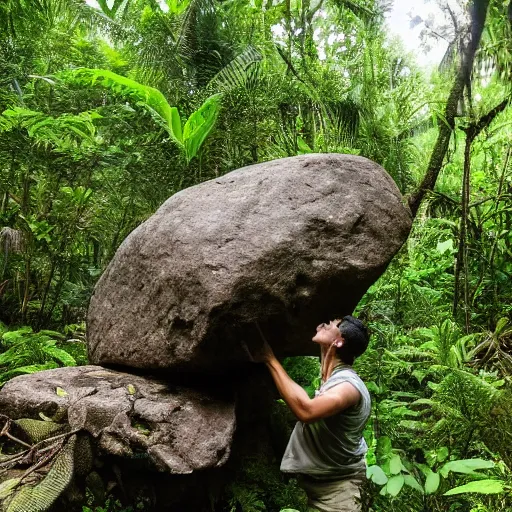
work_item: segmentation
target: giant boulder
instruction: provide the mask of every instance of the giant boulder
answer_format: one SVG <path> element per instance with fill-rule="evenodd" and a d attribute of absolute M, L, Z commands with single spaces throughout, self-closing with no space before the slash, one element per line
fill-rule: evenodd
<path fill-rule="evenodd" d="M 411 225 L 411 215 L 391 177 L 376 163 L 361 157 L 337 154 L 310 154 L 250 166 L 182 191 L 168 199 L 154 215 L 132 232 L 122 244 L 95 288 L 88 314 L 89 357 L 93 363 L 175 371 L 175 375 L 197 371 L 222 371 L 249 359 L 245 346 L 258 342 L 262 332 L 278 355 L 315 355 L 316 349 L 310 341 L 316 324 L 351 312 L 369 287 L 383 272 L 408 235 Z"/>

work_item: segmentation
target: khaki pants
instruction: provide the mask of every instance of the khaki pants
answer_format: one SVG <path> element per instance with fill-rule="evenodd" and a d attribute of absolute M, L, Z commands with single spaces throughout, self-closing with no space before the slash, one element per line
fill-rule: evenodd
<path fill-rule="evenodd" d="M 308 506 L 314 510 L 322 512 L 361 512 L 360 495 L 360 487 L 365 477 L 361 476 L 339 481 L 327 482 L 318 481 L 306 475 L 300 475 L 298 479 L 299 484 L 305 491 L 308 497 Z"/>

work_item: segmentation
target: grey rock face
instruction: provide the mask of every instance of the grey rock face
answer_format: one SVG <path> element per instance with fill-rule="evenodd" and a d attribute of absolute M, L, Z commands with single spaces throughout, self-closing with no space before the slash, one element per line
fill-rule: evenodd
<path fill-rule="evenodd" d="M 407 237 L 411 226 L 411 215 L 391 177 L 378 165 L 364 158 L 337 154 L 311 154 L 250 166 L 180 192 L 172 197 L 149 219 L 130 234 L 97 284 L 88 313 L 89 354 L 92 363 L 152 369 L 172 369 L 182 371 L 221 371 L 249 359 L 241 340 L 250 345 L 259 341 L 259 327 L 278 355 L 316 355 L 317 349 L 310 341 L 317 323 L 351 313 L 367 289 L 381 274 Z"/>
<path fill-rule="evenodd" d="M 195 391 L 171 386 L 165 382 L 110 370 L 97 366 L 85 366 L 55 369 L 17 377 L 7 382 L 0 392 L 0 411 L 13 419 L 26 418 L 40 419 L 39 412 L 60 422 L 68 423 L 71 428 L 87 432 L 95 438 L 97 447 L 104 454 L 115 455 L 131 459 L 147 455 L 158 470 L 177 474 L 188 474 L 194 471 L 223 466 L 229 456 L 235 427 L 234 397 L 213 396 L 205 391 Z M 64 393 L 56 394 L 57 387 L 61 388 Z"/>

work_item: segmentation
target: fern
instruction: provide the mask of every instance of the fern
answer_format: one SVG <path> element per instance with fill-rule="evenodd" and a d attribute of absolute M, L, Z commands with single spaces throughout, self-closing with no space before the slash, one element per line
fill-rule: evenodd
<path fill-rule="evenodd" d="M 0 384 L 12 377 L 19 374 L 33 373 L 40 371 L 58 367 L 59 363 L 66 366 L 76 366 L 76 359 L 66 351 L 56 345 L 59 342 L 43 332 L 51 333 L 51 331 L 43 331 L 35 334 L 30 327 L 23 327 L 15 331 L 8 331 L 1 336 L 2 343 L 7 350 L 0 354 Z M 60 334 L 57 337 L 62 338 Z"/>
<path fill-rule="evenodd" d="M 4 111 L 0 117 L 0 132 L 12 130 L 16 128 L 26 129 L 29 136 L 34 139 L 36 143 L 46 147 L 51 146 L 60 151 L 65 152 L 84 142 L 93 142 L 95 131 L 94 121 L 102 117 L 96 112 L 83 112 L 77 115 L 67 114 L 54 118 L 44 113 L 20 107 L 14 107 Z"/>

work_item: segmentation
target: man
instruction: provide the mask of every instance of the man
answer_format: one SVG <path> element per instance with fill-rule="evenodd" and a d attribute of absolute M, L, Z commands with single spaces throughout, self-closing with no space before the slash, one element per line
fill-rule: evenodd
<path fill-rule="evenodd" d="M 359 495 L 359 487 L 365 477 L 366 468 L 365 457 L 367 447 L 362 434 L 370 413 L 371 404 L 368 390 L 357 374 L 351 367 L 355 359 L 365 351 L 368 345 L 368 332 L 363 323 L 352 316 L 345 316 L 342 322 L 336 320 L 317 326 L 317 331 L 312 340 L 321 346 L 322 385 L 311 400 L 304 389 L 292 380 L 276 358 L 270 346 L 265 342 L 258 359 L 266 364 L 281 396 L 298 419 L 281 463 L 281 471 L 289 473 L 296 473 L 300 484 L 308 494 L 308 506 L 322 512 L 357 512 L 362 510 L 357 502 Z"/>

